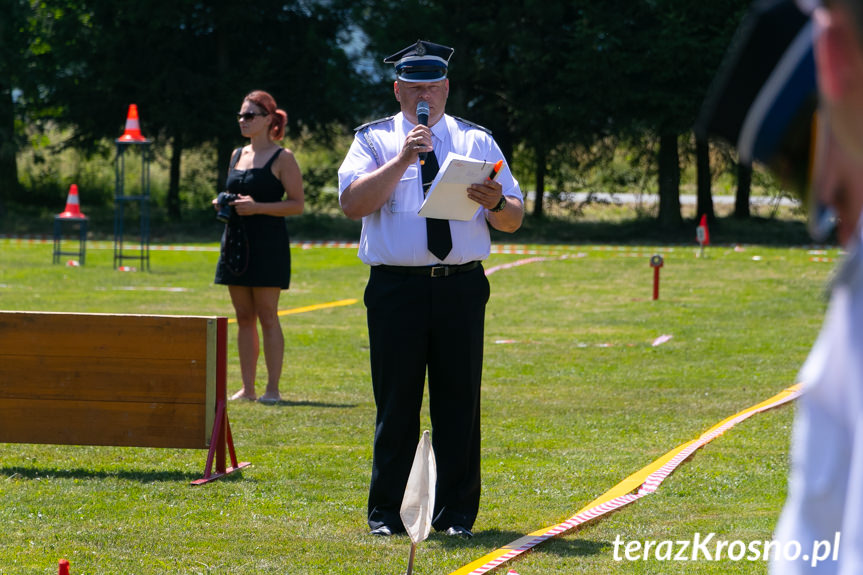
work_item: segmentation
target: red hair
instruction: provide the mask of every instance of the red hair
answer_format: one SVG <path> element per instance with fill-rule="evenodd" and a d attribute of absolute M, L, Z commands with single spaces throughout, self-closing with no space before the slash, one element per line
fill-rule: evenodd
<path fill-rule="evenodd" d="M 247 101 L 257 106 L 269 114 L 271 118 L 270 120 L 269 135 L 275 141 L 281 141 L 285 135 L 285 128 L 287 120 L 287 113 L 283 110 L 278 108 L 275 99 L 267 92 L 260 90 L 256 90 L 251 92 L 244 97 L 244 101 Z"/>

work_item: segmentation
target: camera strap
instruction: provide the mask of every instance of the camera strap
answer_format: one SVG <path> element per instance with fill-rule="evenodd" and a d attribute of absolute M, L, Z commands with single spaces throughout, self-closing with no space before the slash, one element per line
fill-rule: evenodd
<path fill-rule="evenodd" d="M 244 223 L 241 218 L 233 218 L 226 225 L 223 249 L 223 258 L 224 264 L 228 271 L 235 276 L 242 276 L 246 271 L 249 264 L 249 245 Z"/>
<path fill-rule="evenodd" d="M 249 249 L 248 238 L 243 220 L 234 214 L 226 225 L 222 256 L 225 266 L 229 272 L 235 276 L 241 276 L 247 271 L 249 262 Z M 233 170 L 241 156 L 242 148 L 236 148 L 232 154 L 229 170 Z"/>

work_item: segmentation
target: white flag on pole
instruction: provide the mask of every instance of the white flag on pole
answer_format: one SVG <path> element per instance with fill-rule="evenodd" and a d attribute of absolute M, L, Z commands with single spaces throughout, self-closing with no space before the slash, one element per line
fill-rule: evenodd
<path fill-rule="evenodd" d="M 426 539 L 430 531 L 435 499 L 436 471 L 436 464 L 428 430 L 425 430 L 418 445 L 400 509 L 400 514 L 403 524 L 413 543 L 416 544 Z"/>

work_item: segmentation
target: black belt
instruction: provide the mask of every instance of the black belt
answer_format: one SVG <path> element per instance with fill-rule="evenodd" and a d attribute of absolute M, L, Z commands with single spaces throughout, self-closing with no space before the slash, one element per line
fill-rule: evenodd
<path fill-rule="evenodd" d="M 372 269 L 376 269 L 388 272 L 406 275 L 422 275 L 428 277 L 445 277 L 473 270 L 481 264 L 478 260 L 464 264 L 458 265 L 444 265 L 422 266 L 398 266 L 380 265 L 372 266 Z"/>

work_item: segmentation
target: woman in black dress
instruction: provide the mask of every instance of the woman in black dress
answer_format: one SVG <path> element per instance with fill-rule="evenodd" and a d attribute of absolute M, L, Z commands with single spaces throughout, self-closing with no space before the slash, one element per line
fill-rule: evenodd
<path fill-rule="evenodd" d="M 279 382 L 283 365 L 284 339 L 278 316 L 278 303 L 281 290 L 288 289 L 290 280 L 290 247 L 284 216 L 302 214 L 304 207 L 304 194 L 301 173 L 293 153 L 277 144 L 284 137 L 287 114 L 279 108 L 271 95 L 262 91 L 253 91 L 245 97 L 237 117 L 242 135 L 250 139 L 250 144 L 234 151 L 226 183 L 227 191 L 238 196 L 230 204 L 233 208 L 222 238 L 222 247 L 214 283 L 227 285 L 236 314 L 238 326 L 238 346 L 243 388 L 234 394 L 231 399 L 257 400 L 263 403 L 280 402 Z M 264 355 L 267 371 L 267 384 L 264 394 L 258 398 L 255 388 L 256 367 L 260 349 L 257 326 L 260 320 Z"/>

